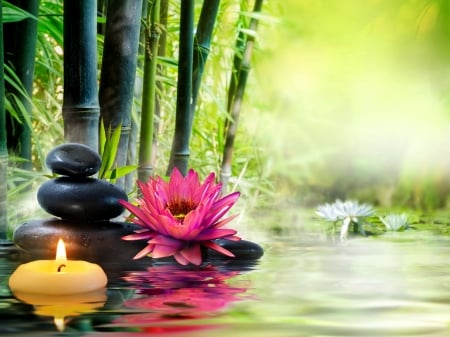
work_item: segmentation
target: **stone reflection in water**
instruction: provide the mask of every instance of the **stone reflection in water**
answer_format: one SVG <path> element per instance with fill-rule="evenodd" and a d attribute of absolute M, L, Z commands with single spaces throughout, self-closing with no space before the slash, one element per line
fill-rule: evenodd
<path fill-rule="evenodd" d="M 123 326 L 139 327 L 142 331 L 163 333 L 199 330 L 217 328 L 221 325 L 204 323 L 196 324 L 196 320 L 214 317 L 219 315 L 234 302 L 250 297 L 246 292 L 247 288 L 245 285 L 240 287 L 230 285 L 227 281 L 241 273 L 237 271 L 222 270 L 218 267 L 210 265 L 195 268 L 172 265 L 158 265 L 141 272 L 129 272 L 125 279 L 136 291 L 135 297 L 125 302 L 123 307 L 146 312 L 142 313 L 125 315 L 115 320 L 114 323 Z"/>

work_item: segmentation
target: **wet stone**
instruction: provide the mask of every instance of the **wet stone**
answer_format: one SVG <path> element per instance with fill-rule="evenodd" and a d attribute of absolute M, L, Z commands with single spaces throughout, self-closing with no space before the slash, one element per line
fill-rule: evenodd
<path fill-rule="evenodd" d="M 215 242 L 235 255 L 235 257 L 231 259 L 241 260 L 253 260 L 258 259 L 263 256 L 264 252 L 262 247 L 256 243 L 250 241 L 244 240 L 234 241 L 222 239 L 219 239 Z M 221 259 L 225 258 L 230 259 L 230 258 L 223 255 L 213 250 L 208 250 L 208 258 Z"/>
<path fill-rule="evenodd" d="M 119 203 L 118 200 L 128 200 L 127 194 L 119 187 L 106 181 L 92 178 L 86 178 L 61 177 L 47 181 L 41 185 L 37 193 L 38 204 L 47 212 L 59 218 L 75 221 L 86 222 L 97 222 L 112 219 L 123 213 L 124 209 Z"/>
<path fill-rule="evenodd" d="M 31 220 L 18 226 L 13 234 L 13 240 L 18 249 L 22 260 L 51 259 L 55 258 L 57 243 L 60 238 L 64 241 L 66 248 L 67 256 L 71 259 L 76 259 L 99 263 L 106 265 L 113 263 L 118 264 L 123 264 L 128 267 L 133 261 L 133 256 L 139 251 L 144 248 L 147 243 L 142 241 L 123 241 L 121 237 L 132 233 L 137 229 L 136 225 L 122 222 L 106 221 L 99 223 L 95 226 L 87 223 L 75 223 L 68 221 L 54 218 L 52 219 L 43 219 Z M 150 261 L 146 261 L 147 265 Z"/>
<path fill-rule="evenodd" d="M 99 170 L 101 166 L 101 159 L 98 153 L 88 146 L 83 144 L 73 143 L 66 143 L 58 146 L 52 149 L 48 154 L 46 158 L 46 165 L 53 173 L 67 176 L 78 177 L 87 177 L 96 174 Z"/>
<path fill-rule="evenodd" d="M 228 270 L 253 270 L 259 262 L 259 259 L 264 255 L 264 251 L 262 247 L 256 243 L 246 240 L 234 241 L 222 239 L 218 239 L 213 241 L 233 253 L 235 257 L 230 257 L 222 254 L 212 249 L 202 246 L 201 249 L 203 261 L 207 264 L 211 263 L 214 265 L 226 268 Z M 152 259 L 154 265 L 174 264 L 179 265 L 172 256 L 167 257 Z"/>

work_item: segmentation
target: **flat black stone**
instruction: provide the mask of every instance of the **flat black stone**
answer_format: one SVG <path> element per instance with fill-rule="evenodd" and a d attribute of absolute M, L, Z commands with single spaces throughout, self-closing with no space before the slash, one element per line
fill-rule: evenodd
<path fill-rule="evenodd" d="M 225 270 L 237 270 L 241 271 L 254 269 L 257 265 L 260 258 L 264 255 L 264 251 L 262 247 L 256 243 L 246 240 L 234 241 L 219 239 L 214 242 L 225 248 L 234 254 L 236 257 L 229 257 L 209 248 L 202 246 L 202 254 L 203 262 L 207 264 L 209 263 L 219 267 Z M 178 263 L 171 255 L 170 257 L 160 258 L 153 258 L 153 265 L 178 265 Z"/>
<path fill-rule="evenodd" d="M 73 143 L 66 143 L 53 148 L 48 154 L 46 158 L 46 165 L 53 173 L 67 176 L 78 177 L 85 177 L 93 175 L 98 172 L 101 166 L 101 159 L 98 153 L 88 146 L 83 144 Z"/>
<path fill-rule="evenodd" d="M 222 239 L 219 239 L 215 241 L 217 244 L 233 253 L 235 256 L 234 258 L 230 258 L 213 250 L 208 250 L 208 258 L 220 259 L 245 260 L 254 260 L 263 257 L 264 251 L 262 247 L 256 243 L 250 241 L 244 240 L 234 241 Z"/>
<path fill-rule="evenodd" d="M 107 221 L 94 225 L 83 223 L 75 223 L 58 219 L 39 219 L 29 221 L 18 226 L 13 234 L 13 239 L 22 261 L 28 261 L 40 259 L 55 259 L 57 242 L 61 238 L 65 243 L 67 258 L 73 260 L 83 260 L 100 264 L 108 272 L 139 269 L 139 264 L 146 267 L 152 264 L 151 259 L 133 260 L 134 255 L 147 245 L 146 241 L 124 241 L 120 237 L 133 233 L 138 227 L 132 223 Z"/>
<path fill-rule="evenodd" d="M 41 185 L 37 193 L 38 204 L 47 212 L 55 216 L 68 220 L 86 222 L 97 222 L 111 219 L 120 215 L 125 209 L 117 202 L 121 199 L 128 200 L 127 194 L 121 188 L 106 181 L 92 178 L 59 177 L 48 181 Z"/>

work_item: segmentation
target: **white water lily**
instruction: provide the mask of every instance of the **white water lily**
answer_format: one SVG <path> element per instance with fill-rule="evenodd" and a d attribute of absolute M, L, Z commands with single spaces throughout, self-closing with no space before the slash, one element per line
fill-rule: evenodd
<path fill-rule="evenodd" d="M 316 214 L 328 221 L 333 221 L 333 222 L 338 220 L 338 216 L 335 209 L 334 204 L 333 204 L 325 203 L 327 204 L 320 205 L 317 207 Z"/>
<path fill-rule="evenodd" d="M 349 229 L 351 224 L 355 225 L 360 234 L 365 235 L 365 232 L 363 228 L 363 220 L 367 217 L 372 215 L 374 211 L 371 205 L 367 204 L 360 204 L 356 201 L 351 200 L 343 201 L 338 199 L 332 204 L 325 204 L 317 206 L 316 214 L 328 221 L 336 222 L 338 221 L 342 221 L 342 225 L 340 234 L 340 238 L 343 240 L 347 238 Z"/>
<path fill-rule="evenodd" d="M 384 217 L 379 217 L 380 221 L 386 226 L 387 230 L 394 231 L 401 231 L 409 228 L 409 226 L 408 219 L 406 214 L 402 213 L 403 214 L 390 214 Z"/>

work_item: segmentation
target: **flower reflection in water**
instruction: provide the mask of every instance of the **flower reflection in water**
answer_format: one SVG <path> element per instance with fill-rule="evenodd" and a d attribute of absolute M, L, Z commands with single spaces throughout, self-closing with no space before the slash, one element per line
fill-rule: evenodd
<path fill-rule="evenodd" d="M 218 328 L 219 324 L 205 324 L 204 319 L 216 317 L 232 303 L 250 296 L 244 294 L 247 288 L 245 285 L 241 287 L 232 286 L 228 283 L 229 279 L 240 274 L 239 271 L 222 270 L 215 266 L 210 265 L 192 268 L 175 265 L 161 265 L 149 268 L 145 271 L 135 272 L 130 272 L 124 279 L 135 286 L 137 290 L 135 296 L 124 303 L 125 307 L 140 311 L 140 313 L 122 316 L 115 321 L 116 324 L 138 327 L 144 331 L 162 333 L 188 331 L 203 329 Z M 202 319 L 201 323 L 194 323 L 197 319 Z"/>

